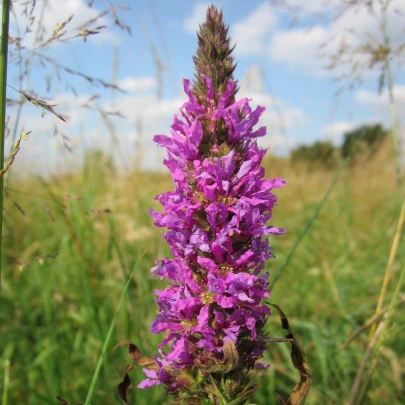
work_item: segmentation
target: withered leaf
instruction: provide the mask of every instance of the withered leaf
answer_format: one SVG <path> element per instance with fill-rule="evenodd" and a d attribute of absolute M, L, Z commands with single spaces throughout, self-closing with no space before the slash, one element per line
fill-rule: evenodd
<path fill-rule="evenodd" d="M 126 405 L 128 405 L 128 397 L 130 392 L 132 388 L 132 384 L 129 377 L 127 371 L 124 375 L 123 379 L 120 384 L 118 384 L 117 388 L 118 394 L 120 398 L 123 402 Z"/>
<path fill-rule="evenodd" d="M 131 359 L 135 361 L 138 365 L 143 366 L 149 369 L 157 370 L 158 366 L 154 360 L 150 358 L 142 356 L 140 349 L 136 345 L 129 341 L 123 341 L 114 346 L 113 350 L 119 347 L 127 345 L 128 347 L 128 354 Z M 128 397 L 130 392 L 132 388 L 132 384 L 130 378 L 128 374 L 135 366 L 133 364 L 127 366 L 122 381 L 118 384 L 117 389 L 119 397 L 125 405 L 129 405 L 128 402 Z"/>
<path fill-rule="evenodd" d="M 286 405 L 285 401 L 283 400 L 281 396 L 277 393 L 276 392 L 277 402 L 278 400 L 278 405 Z"/>
<path fill-rule="evenodd" d="M 57 395 L 57 399 L 64 405 L 72 405 L 74 404 L 70 404 L 65 400 L 58 396 Z M 81 405 L 83 404 L 79 404 L 77 405 Z"/>
<path fill-rule="evenodd" d="M 229 370 L 230 371 L 236 368 L 239 362 L 239 354 L 235 345 L 233 341 L 229 341 L 225 342 L 223 349 L 224 351 L 224 363 L 228 366 Z"/>
<path fill-rule="evenodd" d="M 122 341 L 115 346 L 114 349 L 121 346 L 128 345 L 128 354 L 131 359 L 136 361 L 138 365 L 147 367 L 149 369 L 158 370 L 158 367 L 154 359 L 148 357 L 142 356 L 142 355 L 139 349 L 136 345 L 129 341 Z"/>
<path fill-rule="evenodd" d="M 291 353 L 291 357 L 294 367 L 300 372 L 300 380 L 294 388 L 287 402 L 286 402 L 277 394 L 279 405 L 303 405 L 307 397 L 310 388 L 311 380 L 311 374 L 305 353 L 297 341 L 294 336 L 287 317 L 278 305 L 274 304 L 269 304 L 278 310 L 279 313 L 283 329 L 287 329 L 288 333 L 286 339 L 290 340 L 292 348 Z"/>
<path fill-rule="evenodd" d="M 224 358 L 221 362 L 217 360 L 209 366 L 204 365 L 203 368 L 204 373 L 211 373 L 209 374 L 215 373 L 226 374 L 235 369 L 236 369 L 239 363 L 239 354 L 235 345 L 232 341 L 227 341 L 224 345 L 223 349 L 224 351 Z"/>

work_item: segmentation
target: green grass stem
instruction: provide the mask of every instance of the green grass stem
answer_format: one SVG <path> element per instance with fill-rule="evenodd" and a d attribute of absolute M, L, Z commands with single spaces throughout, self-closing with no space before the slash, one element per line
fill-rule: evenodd
<path fill-rule="evenodd" d="M 399 199 L 399 208 L 401 207 L 403 199 L 404 194 L 402 181 L 401 164 L 401 153 L 398 140 L 398 123 L 395 104 L 395 99 L 393 89 L 394 84 L 391 66 L 390 57 L 388 57 L 385 59 L 388 90 L 389 98 L 389 102 L 391 122 L 391 131 L 395 157 L 395 161 L 396 177 L 398 189 Z"/>
<path fill-rule="evenodd" d="M 392 324 L 393 319 L 399 303 L 400 301 L 399 297 L 405 281 L 405 263 L 404 263 L 393 295 L 390 302 L 387 318 L 381 322 L 382 328 L 382 332 L 378 340 L 376 345 L 376 349 L 367 377 L 359 394 L 357 400 L 356 404 L 361 404 L 370 382 L 372 376 L 376 368 L 380 353 L 383 346 L 389 336 L 389 328 Z"/>
<path fill-rule="evenodd" d="M 378 314 L 382 309 L 388 288 L 389 282 L 392 276 L 392 267 L 394 263 L 397 254 L 404 225 L 405 221 L 405 201 L 402 205 L 401 211 L 393 241 L 388 261 L 386 268 L 380 294 L 378 300 L 377 306 L 374 314 Z M 372 326 L 370 333 L 370 340 L 371 340 L 376 329 L 377 323 Z"/>
<path fill-rule="evenodd" d="M 3 392 L 2 399 L 2 405 L 7 405 L 8 399 L 8 392 L 10 380 L 9 376 L 10 372 L 10 359 L 7 358 L 5 362 L 4 382 Z"/>
<path fill-rule="evenodd" d="M 148 204 L 157 207 L 152 197 L 171 185 L 170 178 L 145 172 L 137 173 L 140 187 L 133 187 L 133 173 L 119 177 L 104 166 L 105 161 L 98 154 L 88 161 L 90 169 L 85 179 L 82 173 L 56 176 L 46 182 L 39 183 L 33 178 L 25 180 L 12 179 L 16 188 L 9 188 L 10 197 L 6 201 L 4 253 L 3 263 L 7 265 L 0 304 L 0 347 L 15 347 L 0 354 L 0 394 L 4 393 L 6 359 L 10 359 L 8 405 L 23 403 L 35 405 L 48 403 L 59 394 L 73 404 L 84 402 L 124 286 L 133 267 L 137 264 L 112 333 L 111 346 L 118 340 L 134 340 L 145 355 L 154 354 L 162 336 L 150 334 L 149 327 L 157 312 L 153 290 L 162 288 L 163 282 L 149 273 L 154 260 L 170 255 L 162 240 L 162 232 L 153 228 L 147 213 Z M 365 328 L 342 350 L 338 351 L 351 336 L 372 318 L 392 242 L 387 236 L 394 232 L 398 221 L 397 202 L 397 186 L 392 165 L 392 144 L 389 138 L 380 152 L 367 166 L 355 160 L 347 168 L 291 260 L 291 264 L 272 293 L 274 301 L 282 303 L 308 357 L 313 372 L 313 387 L 307 400 L 308 405 L 337 404 L 347 401 L 360 363 L 364 356 L 368 335 Z M 336 173 L 319 170 L 308 173 L 297 167 L 276 160 L 267 163 L 279 176 L 290 180 L 280 199 L 277 218 L 284 218 L 288 233 L 277 241 L 276 253 L 288 252 L 305 223 L 302 217 L 310 206 L 309 217 Z M 275 404 L 275 392 L 287 397 L 297 379 L 288 345 L 275 345 L 266 354 L 266 361 L 272 365 L 272 375 L 265 370 L 252 372 L 252 377 L 261 387 L 250 402 L 260 404 Z M 120 374 L 127 363 L 126 352 L 111 355 L 107 346 L 90 403 L 114 403 Z M 391 367 L 383 351 L 364 398 L 372 405 L 404 403 Z M 397 308 L 383 349 L 388 348 L 402 365 L 405 347 L 398 333 L 405 315 Z M 133 390 L 132 399 L 137 403 L 163 404 L 169 401 L 160 386 L 149 390 Z M 396 264 L 405 262 L 405 239 L 400 239 L 392 274 L 399 280 Z M 275 337 L 283 336 L 278 324 L 271 316 L 268 332 Z M 361 391 L 375 352 L 377 346 L 370 354 L 360 386 Z M 143 377 L 141 368 L 133 369 L 134 387 Z M 395 287 L 392 276 L 385 300 L 390 299 Z M 109 207 L 110 213 L 93 214 L 92 210 Z M 25 215 L 13 205 L 13 199 L 21 206 Z M 44 205 L 53 213 L 53 220 L 49 216 Z M 38 262 L 37 256 L 43 257 L 43 263 Z M 139 261 L 141 251 L 146 255 Z"/>
<path fill-rule="evenodd" d="M 135 265 L 129 276 L 121 295 L 120 299 L 113 317 L 107 334 L 99 357 L 93 377 L 91 381 L 84 405 L 89 405 L 93 395 L 104 360 L 106 356 L 107 349 L 110 343 L 119 312 L 124 301 L 125 296 L 128 289 L 132 281 L 132 277 L 134 273 L 137 268 L 137 265 Z"/>
<path fill-rule="evenodd" d="M 7 74 L 8 41 L 9 19 L 10 0 L 3 0 L 2 5 L 2 29 L 1 34 L 0 57 L 0 135 L 0 171 L 4 166 L 4 149 L 6 125 L 6 96 Z M 3 212 L 3 175 L 0 178 L 0 293 L 1 289 L 2 249 L 1 250 L 2 242 L 2 234 Z"/>

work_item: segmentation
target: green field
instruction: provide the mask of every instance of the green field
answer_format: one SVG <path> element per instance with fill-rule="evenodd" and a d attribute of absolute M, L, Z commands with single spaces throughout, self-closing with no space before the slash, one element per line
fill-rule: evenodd
<path fill-rule="evenodd" d="M 129 274 L 135 270 L 118 316 L 95 387 L 92 404 L 120 404 L 116 388 L 129 361 L 125 348 L 112 349 L 120 340 L 131 340 L 137 344 L 145 355 L 153 355 L 162 336 L 152 335 L 147 329 L 156 315 L 153 289 L 163 287 L 163 282 L 152 277 L 149 271 L 155 260 L 170 255 L 161 230 L 154 228 L 148 212 L 150 207 L 159 208 L 153 196 L 173 188 L 168 174 L 137 172 L 124 174 L 116 172 L 107 157 L 94 153 L 88 155 L 83 170 L 79 173 L 48 178 L 7 179 L 4 220 L 2 292 L 0 312 L 0 387 L 2 405 L 31 405 L 58 404 L 57 395 L 73 404 L 84 403 L 104 342 Z M 345 167 L 326 201 L 287 264 L 283 266 L 297 239 L 336 175 L 337 170 L 308 170 L 303 166 L 294 166 L 286 159 L 267 158 L 266 167 L 268 176 L 286 178 L 287 186 L 278 192 L 279 204 L 275 211 L 274 225 L 287 228 L 287 233 L 270 241 L 277 257 L 266 264 L 272 275 L 284 268 L 272 291 L 271 302 L 276 303 L 286 312 L 297 337 L 308 357 L 313 379 L 307 405 L 344 404 L 349 398 L 356 375 L 364 358 L 369 337 L 369 328 L 359 334 L 347 348 L 339 349 L 374 314 L 399 218 L 399 202 L 391 147 L 388 141 L 373 159 L 364 159 Z M 376 365 L 361 404 L 404 404 L 405 400 L 402 372 L 405 366 L 405 340 L 401 338 L 405 320 L 403 292 L 397 299 L 396 313 L 389 317 Z M 287 398 L 299 377 L 291 363 L 289 343 L 273 343 L 265 356 L 272 366 L 271 370 L 251 372 L 251 377 L 262 385 L 251 402 L 263 405 L 277 404 L 276 392 Z M 131 404 L 172 404 L 160 385 L 148 390 L 132 389 Z M 384 305 L 390 304 L 405 258 L 405 242 L 400 240 Z M 274 313 L 267 326 L 272 337 L 284 337 L 278 316 Z M 136 368 L 131 374 L 135 386 L 142 380 L 142 371 Z M 370 353 L 369 366 L 375 356 L 375 350 Z"/>

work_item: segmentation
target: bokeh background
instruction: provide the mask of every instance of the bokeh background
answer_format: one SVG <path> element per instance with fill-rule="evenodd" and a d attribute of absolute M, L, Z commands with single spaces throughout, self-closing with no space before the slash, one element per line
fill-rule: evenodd
<path fill-rule="evenodd" d="M 148 329 L 157 312 L 152 291 L 165 285 L 149 274 L 155 260 L 170 255 L 160 229 L 155 228 L 149 216 L 149 208 L 160 209 L 153 197 L 174 187 L 163 164 L 164 154 L 152 141 L 154 134 L 168 134 L 173 116 L 185 100 L 181 79 L 194 77 L 193 57 L 197 44 L 196 31 L 205 18 L 206 2 L 179 0 L 107 1 L 97 0 L 14 1 L 11 15 L 8 75 L 8 135 L 5 146 L 9 156 L 21 132 L 29 132 L 6 176 L 0 317 L 0 370 L 1 404 L 58 404 L 57 395 L 74 404 L 84 402 L 109 328 L 130 273 L 135 270 L 110 340 L 91 404 L 119 404 L 116 388 L 129 361 L 124 348 L 111 350 L 121 340 L 133 340 L 150 357 L 162 337 L 151 335 Z M 405 400 L 403 381 L 405 346 L 401 337 L 404 325 L 404 288 L 399 281 L 405 257 L 403 231 L 398 225 L 403 192 L 403 129 L 405 106 L 405 3 L 401 1 L 305 1 L 225 0 L 213 2 L 222 9 L 234 44 L 239 95 L 267 107 L 261 123 L 267 126 L 267 136 L 259 141 L 269 151 L 265 163 L 268 177 L 283 177 L 288 184 L 278 192 L 279 204 L 275 211 L 274 225 L 288 229 L 286 234 L 271 241 L 276 257 L 267 264 L 273 285 L 271 301 L 283 307 L 308 358 L 314 383 L 307 404 L 403 404 Z M 273 368 L 251 374 L 261 386 L 254 399 L 259 404 L 276 404 L 276 391 L 286 398 L 299 377 L 291 362 L 288 344 L 273 344 L 266 355 Z M 352 400 L 356 376 L 366 356 L 369 339 L 368 321 L 373 317 L 395 237 L 399 240 L 389 271 L 390 278 L 383 308 L 388 319 L 380 343 L 371 351 L 356 401 Z M 132 390 L 132 404 L 171 404 L 161 386 L 146 391 Z M 277 314 L 270 318 L 268 330 L 272 337 L 284 336 Z M 28 102 L 24 93 L 46 104 L 50 111 Z M 135 387 L 142 379 L 142 371 L 135 369 L 131 375 Z M 359 330 L 353 342 L 341 348 Z M 370 365 L 375 358 L 375 368 L 371 374 Z"/>

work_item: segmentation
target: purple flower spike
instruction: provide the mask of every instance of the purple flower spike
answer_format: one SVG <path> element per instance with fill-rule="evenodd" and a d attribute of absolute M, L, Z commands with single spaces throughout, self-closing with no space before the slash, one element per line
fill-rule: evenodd
<path fill-rule="evenodd" d="M 214 379 L 217 387 L 227 387 L 222 394 L 230 400 L 244 399 L 243 377 L 235 387 L 235 372 L 244 377 L 251 368 L 268 366 L 258 362 L 266 348 L 264 326 L 270 311 L 264 300 L 269 297 L 268 273 L 262 273 L 267 259 L 274 257 L 268 242 L 269 235 L 280 235 L 285 231 L 269 224 L 277 200 L 271 190 L 284 186 L 283 179 L 265 179 L 261 163 L 266 151 L 257 146 L 257 138 L 265 135 L 267 128 L 256 126 L 265 108 L 260 106 L 252 110 L 247 99 L 235 100 L 237 85 L 232 76 L 234 67 L 226 28 L 222 21 L 222 15 L 212 5 L 207 11 L 207 21 L 201 28 L 199 35 L 199 47 L 195 61 L 197 72 L 192 89 L 190 81 L 184 79 L 184 87 L 188 100 L 174 118 L 170 136 L 156 135 L 154 141 L 168 151 L 168 157 L 165 163 L 173 176 L 174 190 L 155 197 L 163 206 L 162 212 L 150 212 L 157 226 L 166 228 L 165 238 L 171 249 L 173 259 L 158 260 L 152 271 L 155 276 L 170 280 L 170 285 L 162 291 L 156 291 L 159 312 L 151 328 L 153 333 L 168 332 L 160 346 L 159 355 L 155 356 L 158 371 L 144 370 L 147 377 L 138 387 L 145 388 L 162 383 L 168 392 L 180 398 L 212 398 Z"/>

